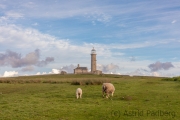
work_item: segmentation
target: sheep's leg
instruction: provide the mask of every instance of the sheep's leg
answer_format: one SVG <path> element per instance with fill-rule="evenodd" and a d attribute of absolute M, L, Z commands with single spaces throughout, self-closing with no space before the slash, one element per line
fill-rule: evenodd
<path fill-rule="evenodd" d="M 113 96 L 114 92 L 113 91 L 111 95 Z"/>
<path fill-rule="evenodd" d="M 103 98 L 105 93 L 103 90 L 102 92 Z"/>
<path fill-rule="evenodd" d="M 104 86 L 103 85 L 102 90 L 103 97 L 105 97 L 106 93 L 106 87 Z"/>
<path fill-rule="evenodd" d="M 109 94 L 106 94 L 106 98 L 110 97 L 109 96 Z"/>
<path fill-rule="evenodd" d="M 78 100 L 79 96 L 79 95 L 77 94 L 76 96 Z"/>

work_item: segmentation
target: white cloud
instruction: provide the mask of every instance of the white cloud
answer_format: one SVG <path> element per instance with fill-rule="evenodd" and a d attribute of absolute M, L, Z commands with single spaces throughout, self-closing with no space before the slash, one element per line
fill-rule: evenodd
<path fill-rule="evenodd" d="M 41 75 L 41 73 L 39 72 L 37 72 L 36 75 Z"/>
<path fill-rule="evenodd" d="M 13 8 L 13 7 L 9 10 L 14 11 L 20 11 L 26 16 L 36 18 L 60 18 L 58 19 L 65 18 L 74 17 L 78 16 L 86 18 L 88 16 L 90 16 L 90 20 L 94 19 L 95 20 L 101 22 L 105 22 L 109 21 L 111 17 L 109 16 L 107 10 L 113 8 L 112 6 L 111 8 L 104 6 L 102 7 L 98 5 L 97 6 L 94 4 L 97 4 L 96 1 L 82 1 L 84 0 L 76 1 L 61 1 L 41 2 L 37 1 L 31 2 L 22 2 L 21 0 L 20 5 L 18 1 L 17 2 L 12 4 L 15 6 L 19 6 L 19 8 Z"/>
<path fill-rule="evenodd" d="M 121 74 L 129 75 L 134 76 L 134 75 L 145 76 L 149 76 L 164 77 L 168 77 L 179 76 L 180 66 L 180 62 L 173 62 L 174 67 L 172 69 L 168 70 L 166 70 L 162 69 L 157 72 L 158 71 L 151 71 L 151 69 L 149 69 L 148 64 L 152 63 L 150 62 L 152 61 L 137 61 L 133 62 L 128 62 L 130 63 L 121 62 L 122 65 L 123 63 L 125 67 L 121 70 Z M 121 65 L 120 68 L 122 68 Z"/>
<path fill-rule="evenodd" d="M 0 26 L 0 42 L 4 42 L 2 43 L 7 44 L 9 45 L 12 44 L 16 47 L 19 48 L 32 48 L 32 46 L 36 48 L 40 48 L 39 47 L 43 48 L 54 47 L 62 49 L 67 49 L 69 45 L 69 44 L 68 40 L 59 40 L 52 36 L 45 34 L 43 34 L 38 31 L 34 29 L 23 29 L 14 25 L 7 25 L 3 26 Z"/>
<path fill-rule="evenodd" d="M 152 76 L 159 77 L 160 76 L 158 72 L 152 72 Z"/>
<path fill-rule="evenodd" d="M 116 72 L 119 68 L 119 66 L 112 63 L 107 65 L 97 64 L 97 69 L 102 71 L 104 73 L 112 73 L 110 74 L 116 73 Z"/>
<path fill-rule="evenodd" d="M 12 24 L 10 24 L 6 25 L 0 26 L 0 41 L 1 45 L 6 46 L 7 46 L 10 48 L 29 49 L 34 48 L 38 48 L 43 51 L 56 51 L 61 50 L 62 52 L 62 54 L 67 54 L 67 52 L 78 52 L 86 54 L 91 52 L 89 50 L 93 48 L 91 47 L 95 47 L 98 52 L 98 55 L 108 56 L 115 55 L 124 55 L 124 53 L 116 52 L 111 52 L 111 49 L 115 49 L 119 50 L 124 49 L 131 49 L 147 47 L 153 46 L 161 44 L 166 44 L 173 41 L 169 40 L 161 40 L 154 42 L 150 42 L 146 41 L 137 43 L 121 44 L 112 44 L 114 43 L 107 45 L 108 44 L 90 43 L 84 43 L 80 45 L 76 45 L 71 43 L 71 40 L 65 39 L 59 39 L 53 36 L 39 32 L 40 31 L 31 28 L 27 28 L 25 29 Z M 14 45 L 11 47 L 9 46 Z"/>
<path fill-rule="evenodd" d="M 109 21 L 113 18 L 111 16 L 102 12 L 98 11 L 98 13 L 96 10 L 95 12 L 87 14 L 88 15 L 85 15 L 87 19 L 91 20 L 93 25 L 96 25 L 96 22 L 100 22 L 104 23 L 111 22 Z"/>
<path fill-rule="evenodd" d="M 135 70 L 134 71 L 126 73 L 126 75 L 135 76 L 149 76 L 149 72 L 148 72 L 145 70 L 141 68 L 139 68 Z"/>
<path fill-rule="evenodd" d="M 0 24 L 1 26 L 6 25 L 8 24 L 9 20 L 10 19 L 4 16 L 1 16 L 0 19 Z"/>
<path fill-rule="evenodd" d="M 28 3 L 23 3 L 22 6 L 26 8 L 32 9 L 38 6 L 39 5 L 37 5 L 33 2 L 26 2 Z"/>
<path fill-rule="evenodd" d="M 36 75 L 40 75 L 50 74 L 59 74 L 61 71 L 57 69 L 52 69 L 52 71 L 48 73 L 49 72 L 42 72 L 43 73 L 41 74 L 41 72 L 38 72 L 37 71 Z"/>
<path fill-rule="evenodd" d="M 18 72 L 14 71 L 5 71 L 3 77 L 13 77 L 18 75 Z"/>
<path fill-rule="evenodd" d="M 14 19 L 23 18 L 23 14 L 21 13 L 16 12 L 12 11 L 9 11 L 5 13 L 6 15 L 6 17 L 11 18 L 16 18 Z"/>
<path fill-rule="evenodd" d="M 34 26 L 38 26 L 40 24 L 36 23 L 31 24 Z"/>
<path fill-rule="evenodd" d="M 0 26 L 0 42 L 4 47 L 8 46 L 8 48 L 14 48 L 19 49 L 32 50 L 32 48 L 39 48 L 43 52 L 47 54 L 51 54 L 52 50 L 56 55 L 57 51 L 62 51 L 61 54 L 62 55 L 67 55 L 70 53 L 76 54 L 76 56 L 84 54 L 89 54 L 93 46 L 94 46 L 97 51 L 99 56 L 110 56 L 114 54 L 115 55 L 122 55 L 124 54 L 119 52 L 117 53 L 111 52 L 111 49 L 122 49 L 139 48 L 153 45 L 159 43 L 153 43 L 155 44 L 149 43 L 140 43 L 119 45 L 115 44 L 105 45 L 107 44 L 99 44 L 93 43 L 95 44 L 89 43 L 85 43 L 81 45 L 75 45 L 71 44 L 70 40 L 60 39 L 58 39 L 52 36 L 45 34 L 43 34 L 38 31 L 34 29 L 25 29 L 18 27 L 14 25 L 7 25 L 3 26 Z"/>
<path fill-rule="evenodd" d="M 44 75 L 48 73 L 44 72 L 41 74 Z"/>
<path fill-rule="evenodd" d="M 174 20 L 171 22 L 173 24 L 177 22 L 178 21 Z"/>
<path fill-rule="evenodd" d="M 68 65 L 61 67 L 60 71 L 61 70 L 62 71 L 66 71 L 68 73 L 74 73 L 74 69 L 78 66 L 75 66 L 71 64 L 72 65 Z"/>
<path fill-rule="evenodd" d="M 52 72 L 50 73 L 55 74 L 59 74 L 60 72 L 60 70 L 56 69 L 52 69 Z"/>

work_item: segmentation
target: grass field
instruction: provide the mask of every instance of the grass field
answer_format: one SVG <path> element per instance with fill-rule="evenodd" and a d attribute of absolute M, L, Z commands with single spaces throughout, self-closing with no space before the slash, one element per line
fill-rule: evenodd
<path fill-rule="evenodd" d="M 137 76 L 131 77 L 127 76 L 107 75 L 45 75 L 43 76 L 32 76 L 24 77 L 4 78 L 0 78 L 0 120 L 117 120 L 121 119 L 122 120 L 180 120 L 180 81 L 163 80 L 162 78 L 152 77 L 145 77 Z M 104 82 L 110 82 L 114 84 L 116 90 L 112 99 L 102 98 L 101 83 Z M 83 91 L 82 99 L 76 99 L 75 92 L 78 87 L 81 87 Z M 79 84 L 73 84 L 75 83 L 81 83 Z"/>

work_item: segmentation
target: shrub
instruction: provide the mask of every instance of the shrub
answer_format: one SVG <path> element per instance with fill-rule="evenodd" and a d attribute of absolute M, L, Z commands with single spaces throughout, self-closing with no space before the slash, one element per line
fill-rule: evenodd
<path fill-rule="evenodd" d="M 168 81 L 180 81 L 180 77 L 175 77 L 171 78 L 164 78 L 161 80 Z"/>
<path fill-rule="evenodd" d="M 97 79 L 85 79 L 83 80 L 75 80 L 71 82 L 71 85 L 102 85 L 102 83 L 109 82 L 111 81 L 106 79 L 105 80 Z"/>

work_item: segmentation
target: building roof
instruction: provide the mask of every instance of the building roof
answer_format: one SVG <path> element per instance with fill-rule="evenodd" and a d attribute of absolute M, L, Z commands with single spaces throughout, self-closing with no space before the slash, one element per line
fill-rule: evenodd
<path fill-rule="evenodd" d="M 78 68 L 74 68 L 77 69 L 87 70 L 87 67 L 76 67 Z"/>

